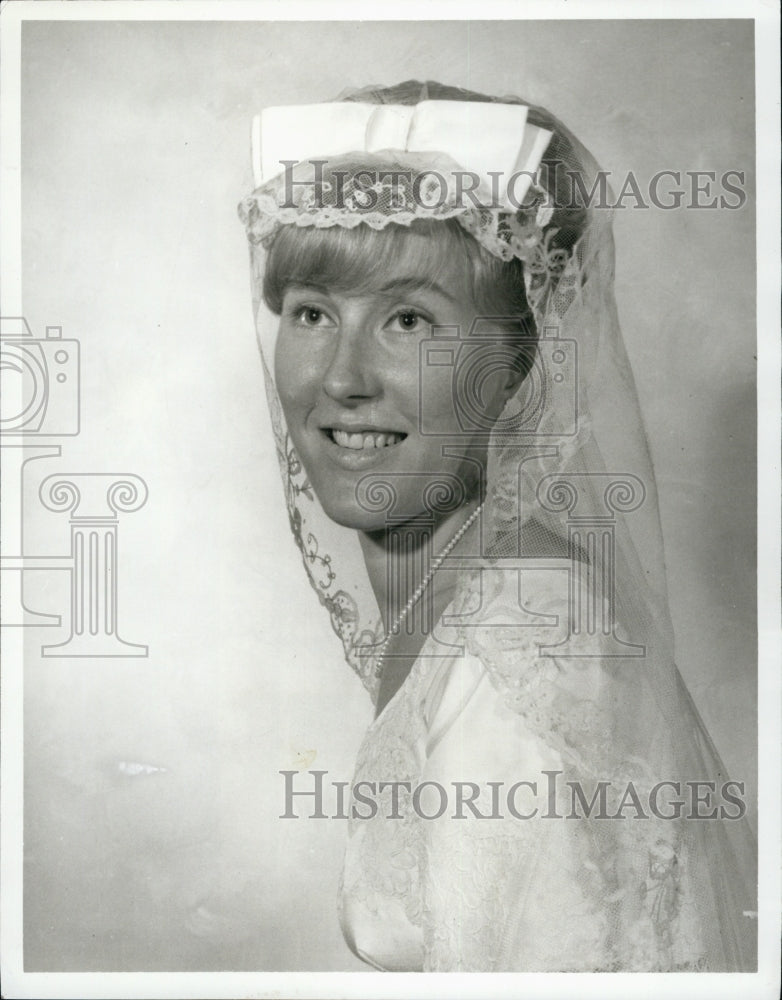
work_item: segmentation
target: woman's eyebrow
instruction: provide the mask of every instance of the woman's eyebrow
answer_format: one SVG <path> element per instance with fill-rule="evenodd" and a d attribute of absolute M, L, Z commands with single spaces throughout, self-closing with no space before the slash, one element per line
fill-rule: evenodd
<path fill-rule="evenodd" d="M 329 291 L 327 286 L 316 282 L 291 280 L 285 285 L 285 292 L 290 291 L 316 291 L 327 295 Z"/>
<path fill-rule="evenodd" d="M 377 292 L 384 295 L 397 295 L 419 291 L 429 291 L 440 295 L 452 302 L 457 303 L 456 297 L 440 284 L 427 278 L 412 275 L 394 279 L 380 287 Z M 284 291 L 303 292 L 318 292 L 324 295 L 329 296 L 331 289 L 327 286 L 316 281 L 302 280 L 289 281 Z"/>

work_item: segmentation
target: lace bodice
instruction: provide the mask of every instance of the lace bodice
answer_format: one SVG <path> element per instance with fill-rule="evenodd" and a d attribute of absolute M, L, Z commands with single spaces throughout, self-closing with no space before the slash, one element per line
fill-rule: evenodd
<path fill-rule="evenodd" d="M 482 579 L 482 605 L 475 614 L 476 587 L 468 588 L 426 643 L 409 676 L 368 731 L 358 757 L 354 782 L 373 782 L 379 809 L 373 819 L 352 819 L 340 895 L 340 915 L 347 941 L 359 956 L 378 968 L 399 971 L 657 971 L 710 968 L 720 961 L 710 952 L 703 925 L 708 916 L 697 882 L 706 859 L 696 857 L 683 822 L 654 818 L 642 819 L 628 806 L 625 819 L 566 818 L 574 808 L 568 780 L 577 780 L 591 796 L 597 776 L 611 781 L 622 795 L 630 780 L 642 803 L 653 779 L 651 761 L 611 759 L 611 712 L 624 695 L 613 682 L 610 664 L 599 659 L 566 662 L 539 655 L 538 644 L 552 641 L 552 628 L 514 626 L 508 615 L 518 608 L 518 574 L 496 571 Z M 566 580 L 551 572 L 536 582 L 536 611 L 566 619 Z M 474 803 L 484 817 L 502 811 L 499 818 L 478 818 L 457 799 L 455 781 L 477 785 Z M 442 799 L 433 784 L 420 796 L 418 809 L 412 808 L 415 789 L 429 781 L 448 791 L 448 807 L 434 820 Z M 533 818 L 517 818 L 508 809 L 506 791 L 517 782 L 537 783 L 537 796 L 527 784 L 518 788 L 513 804 L 521 816 L 539 810 Z M 380 782 L 404 782 L 395 810 L 387 787 L 380 794 Z M 450 641 L 458 646 L 443 657 L 439 642 Z"/>

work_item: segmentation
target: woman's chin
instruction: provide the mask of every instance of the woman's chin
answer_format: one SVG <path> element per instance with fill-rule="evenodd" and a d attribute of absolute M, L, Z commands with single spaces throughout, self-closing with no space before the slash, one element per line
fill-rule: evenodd
<path fill-rule="evenodd" d="M 387 518 L 381 513 L 368 511 L 357 505 L 354 500 L 352 504 L 331 503 L 320 501 L 325 513 L 332 521 L 343 527 L 366 533 L 374 532 L 384 529 L 387 525 Z"/>

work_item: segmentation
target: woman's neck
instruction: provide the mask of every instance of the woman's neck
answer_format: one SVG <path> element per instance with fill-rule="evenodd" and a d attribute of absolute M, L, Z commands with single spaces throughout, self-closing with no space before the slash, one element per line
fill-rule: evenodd
<path fill-rule="evenodd" d="M 423 582 L 433 562 L 479 506 L 480 499 L 476 497 L 466 504 L 443 516 L 438 521 L 412 520 L 401 525 L 372 532 L 359 532 L 359 538 L 371 585 L 377 601 L 386 631 L 390 629 L 406 602 Z M 438 581 L 438 589 L 442 590 L 444 585 Z"/>

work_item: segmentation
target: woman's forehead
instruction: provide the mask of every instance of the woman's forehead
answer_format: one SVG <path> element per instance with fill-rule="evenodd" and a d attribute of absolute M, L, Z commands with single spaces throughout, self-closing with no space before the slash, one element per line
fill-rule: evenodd
<path fill-rule="evenodd" d="M 426 289 L 441 290 L 450 297 L 464 299 L 471 287 L 471 267 L 463 242 L 452 234 L 442 222 L 423 230 L 391 225 L 379 231 L 364 225 L 348 230 L 335 227 L 323 230 L 296 230 L 280 233 L 272 249 L 269 263 L 285 286 L 306 285 L 344 292 L 386 294 L 403 291 L 412 292 Z"/>
<path fill-rule="evenodd" d="M 352 285 L 347 284 L 342 276 L 329 283 L 314 280 L 289 282 L 286 289 L 315 289 L 324 293 L 333 293 L 339 296 L 383 300 L 425 294 L 438 296 L 460 306 L 472 305 L 471 289 L 465 282 L 462 268 L 454 265 L 423 270 L 411 267 L 409 262 L 403 259 L 391 261 L 382 274 L 370 273 L 362 280 L 358 280 Z"/>

